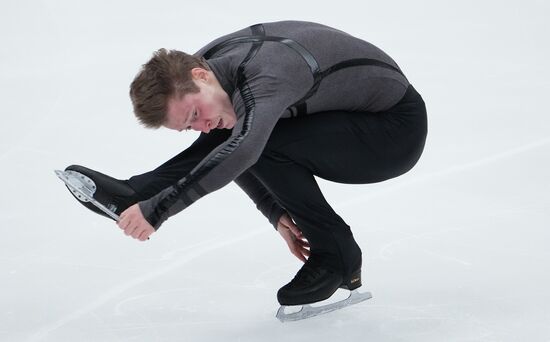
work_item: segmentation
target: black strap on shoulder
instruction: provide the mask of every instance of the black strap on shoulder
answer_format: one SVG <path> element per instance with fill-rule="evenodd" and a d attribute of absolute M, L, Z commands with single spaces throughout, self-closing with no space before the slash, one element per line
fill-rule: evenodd
<path fill-rule="evenodd" d="M 352 59 L 340 62 L 332 66 L 321 72 L 319 76 L 315 78 L 315 82 L 306 95 L 289 107 L 290 111 L 293 116 L 299 116 L 307 113 L 307 106 L 306 101 L 317 92 L 321 82 L 325 77 L 337 71 L 348 68 L 360 66 L 377 66 L 395 71 L 405 77 L 400 69 L 392 65 L 379 60 L 364 58 L 359 58 L 357 59 Z"/>
<path fill-rule="evenodd" d="M 310 52 L 298 43 L 290 39 L 281 37 L 271 36 L 253 35 L 251 36 L 235 37 L 219 43 L 204 53 L 203 57 L 206 59 L 210 59 L 219 51 L 229 45 L 241 43 L 260 43 L 260 44 L 266 41 L 273 42 L 278 42 L 286 45 L 297 52 L 305 61 L 308 65 L 314 77 L 318 74 L 320 77 L 320 68 L 316 60 Z"/>
<path fill-rule="evenodd" d="M 253 59 L 262 46 L 264 41 L 260 40 L 252 43 L 252 45 L 247 55 L 244 59 L 239 66 L 237 70 L 237 76 L 236 85 L 239 89 L 245 81 L 244 72 L 245 67 L 251 59 Z M 265 31 L 263 25 L 259 24 L 250 27 L 251 31 L 252 31 L 253 35 L 261 36 L 265 36 Z"/>

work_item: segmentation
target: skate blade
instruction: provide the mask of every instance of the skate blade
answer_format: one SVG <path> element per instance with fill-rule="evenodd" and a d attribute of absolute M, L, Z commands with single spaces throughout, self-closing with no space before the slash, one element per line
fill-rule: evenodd
<path fill-rule="evenodd" d="M 96 187 L 92 180 L 78 172 L 69 170 L 70 171 L 66 171 L 54 170 L 55 174 L 62 180 L 78 199 L 84 202 L 89 202 L 118 222 L 119 220 L 119 216 L 99 202 L 92 197 L 95 192 Z"/>
<path fill-rule="evenodd" d="M 277 312 L 276 316 L 281 322 L 294 321 L 305 319 L 323 314 L 350 306 L 372 298 L 372 294 L 369 292 L 361 293 L 356 289 L 352 291 L 346 299 L 333 303 L 316 307 L 309 304 L 303 305 L 301 311 L 285 314 L 285 309 L 292 306 L 281 306 Z"/>

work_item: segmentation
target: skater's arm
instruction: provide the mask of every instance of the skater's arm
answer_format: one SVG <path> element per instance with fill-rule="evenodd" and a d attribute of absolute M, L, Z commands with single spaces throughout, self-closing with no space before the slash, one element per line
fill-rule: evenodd
<path fill-rule="evenodd" d="M 140 208 L 147 221 L 157 230 L 165 220 L 181 211 L 205 195 L 221 188 L 237 178 L 242 173 L 256 163 L 259 158 L 275 124 L 283 111 L 275 113 L 264 110 L 261 105 L 258 104 L 247 109 L 246 115 L 239 118 L 233 134 L 228 140 L 216 148 L 210 153 L 188 174 L 174 185 L 169 187 L 147 200 L 139 203 Z M 287 108 L 283 105 L 278 108 Z"/>
<path fill-rule="evenodd" d="M 276 230 L 281 217 L 286 211 L 265 187 L 250 171 L 246 171 L 235 179 L 235 183 L 251 198 L 256 205 L 257 209 L 266 217 Z"/>
<path fill-rule="evenodd" d="M 129 184 L 139 195 L 138 201 L 146 200 L 154 196 L 179 180 L 185 175 L 189 174 L 212 150 L 228 139 L 231 135 L 230 130 L 214 130 L 209 133 L 201 133 L 197 139 L 188 147 L 184 150 L 152 171 L 139 175 L 133 176 L 128 180 Z"/>
<path fill-rule="evenodd" d="M 167 188 L 146 201 L 139 202 L 139 206 L 146 220 L 157 230 L 165 220 L 181 211 L 205 195 L 221 188 L 237 178 L 241 174 L 257 162 L 267 142 L 272 130 L 285 108 L 291 104 L 285 101 L 273 103 L 269 105 L 259 102 L 246 108 L 245 114 L 241 116 L 233 130 L 233 135 L 225 142 L 216 148 L 210 153 L 188 174 L 174 185 Z"/>
<path fill-rule="evenodd" d="M 258 161 L 277 121 L 282 117 L 286 110 L 304 96 L 313 84 L 311 72 L 300 56 L 293 54 L 295 60 L 285 59 L 285 63 L 271 63 L 259 52 L 254 59 L 260 58 L 257 62 L 248 64 L 242 71 L 242 77 L 237 77 L 239 84 L 232 98 L 232 103 L 237 116 L 237 122 L 233 128 L 231 137 L 213 150 L 197 166 L 174 185 L 167 188 L 148 200 L 138 203 L 146 219 L 156 230 L 167 219 L 189 206 L 203 196 L 221 188 L 234 180 Z"/>

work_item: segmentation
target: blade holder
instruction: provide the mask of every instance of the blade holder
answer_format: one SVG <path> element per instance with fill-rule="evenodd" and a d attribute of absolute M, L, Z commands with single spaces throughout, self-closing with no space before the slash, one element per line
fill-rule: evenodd
<path fill-rule="evenodd" d="M 89 202 L 118 222 L 119 216 L 114 212 L 113 208 L 108 208 L 96 200 L 95 200 L 93 196 L 97 188 L 94 182 L 88 177 L 78 172 L 70 170 L 65 171 L 55 170 L 55 174 L 64 182 L 73 194 L 82 202 Z"/>

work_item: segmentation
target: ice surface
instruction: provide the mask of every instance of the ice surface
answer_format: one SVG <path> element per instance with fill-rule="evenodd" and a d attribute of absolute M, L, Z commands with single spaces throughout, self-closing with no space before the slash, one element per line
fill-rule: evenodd
<path fill-rule="evenodd" d="M 270 4 L 247 1 L 236 3 L 166 1 L 90 2 L 9 0 L 0 4 L 0 83 L 1 89 L 0 162 L 2 166 L 0 265 L 0 341 L 379 341 L 550 341 L 550 253 L 548 247 L 550 240 L 550 122 L 547 101 L 550 90 L 548 3 L 541 1 L 507 2 L 376 1 L 342 1 L 331 4 L 281 1 Z M 73 199 L 52 171 L 76 163 L 122 178 L 150 170 L 188 146 L 197 135 L 142 129 L 133 117 L 127 92 L 131 79 L 155 49 L 163 47 L 192 52 L 218 36 L 254 23 L 284 19 L 298 19 L 322 22 L 373 42 L 395 58 L 427 103 L 430 121 L 428 142 L 421 161 L 409 174 L 383 183 L 353 186 L 320 181 L 326 196 L 352 228 L 364 252 L 363 289 L 375 295 L 367 302 L 305 321 L 282 324 L 275 318 L 277 289 L 290 279 L 301 265 L 244 194 L 232 185 L 204 198 L 169 221 L 145 243 L 125 237 L 111 221 L 88 212 Z"/>

